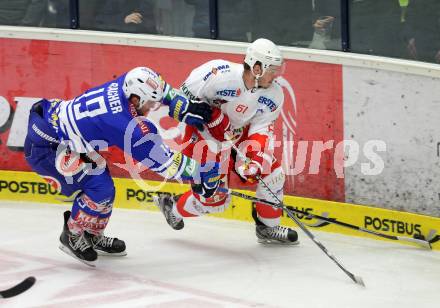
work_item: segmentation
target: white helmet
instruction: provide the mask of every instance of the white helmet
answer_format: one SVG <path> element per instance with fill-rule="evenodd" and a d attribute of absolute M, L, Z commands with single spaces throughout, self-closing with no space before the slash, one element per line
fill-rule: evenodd
<path fill-rule="evenodd" d="M 247 49 L 245 58 L 244 62 L 250 66 L 253 75 L 253 71 L 252 69 L 257 61 L 261 62 L 262 66 L 262 73 L 258 77 L 262 76 L 270 66 L 277 67 L 281 69 L 283 66 L 283 58 L 281 53 L 278 47 L 271 41 L 267 39 L 261 38 L 254 41 Z"/>
<path fill-rule="evenodd" d="M 163 94 L 163 84 L 164 82 L 160 75 L 148 68 L 144 67 L 136 67 L 128 72 L 125 77 L 123 86 L 123 90 L 127 99 L 134 95 L 138 96 L 140 100 L 138 109 L 140 108 L 149 101 L 153 101 L 158 102 L 162 100 Z"/>

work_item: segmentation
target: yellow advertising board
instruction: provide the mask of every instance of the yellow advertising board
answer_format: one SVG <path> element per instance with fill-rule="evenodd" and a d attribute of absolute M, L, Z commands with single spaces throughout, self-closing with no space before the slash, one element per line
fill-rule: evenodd
<path fill-rule="evenodd" d="M 285 196 L 284 203 L 289 207 L 295 208 L 306 213 L 310 213 L 343 222 L 362 228 L 390 235 L 411 238 L 417 237 L 427 239 L 431 244 L 433 249 L 440 250 L 440 218 L 373 207 L 290 196 Z M 0 200 L 8 200 L 53 203 L 62 203 L 66 199 L 34 172 L 10 171 L 0 171 Z M 115 207 L 120 208 L 158 211 L 153 204 L 152 196 L 160 194 L 167 194 L 178 195 L 188 190 L 189 186 L 176 183 L 164 183 L 149 181 L 136 182 L 130 179 L 114 178 L 116 190 Z M 309 227 L 324 231 L 381 239 L 380 237 L 340 226 L 300 214 L 296 214 L 296 217 Z M 252 221 L 252 202 L 238 197 L 233 197 L 230 206 L 225 212 L 211 215 L 223 218 L 247 221 Z M 282 225 L 295 227 L 295 222 L 284 213 L 282 219 Z M 255 195 L 250 191 L 239 191 L 246 194 Z"/>

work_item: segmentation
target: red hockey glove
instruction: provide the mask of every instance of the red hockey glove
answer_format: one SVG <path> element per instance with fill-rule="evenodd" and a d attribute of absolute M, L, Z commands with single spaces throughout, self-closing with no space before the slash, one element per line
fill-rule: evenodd
<path fill-rule="evenodd" d="M 252 184 L 258 182 L 258 177 L 261 176 L 262 169 L 262 165 L 258 163 L 259 162 L 252 160 L 250 160 L 246 162 L 240 161 L 238 161 L 237 164 L 236 170 L 239 176 L 246 182 L 248 182 Z"/>
<path fill-rule="evenodd" d="M 207 123 L 207 126 L 210 133 L 216 140 L 221 141 L 225 141 L 225 140 L 224 136 L 226 131 L 230 130 L 230 121 L 228 117 L 228 116 L 221 112 L 220 108 L 212 108 L 211 121 Z"/>
<path fill-rule="evenodd" d="M 262 175 L 263 171 L 269 172 L 272 161 L 272 153 L 265 153 L 266 148 L 266 144 L 268 141 L 268 137 L 264 135 L 258 134 L 254 134 L 249 136 L 247 141 L 245 141 L 247 144 L 246 150 L 244 153 L 248 159 L 246 162 L 238 160 L 236 170 L 239 175 L 245 180 L 250 183 L 254 183 L 258 182 L 258 177 Z"/>

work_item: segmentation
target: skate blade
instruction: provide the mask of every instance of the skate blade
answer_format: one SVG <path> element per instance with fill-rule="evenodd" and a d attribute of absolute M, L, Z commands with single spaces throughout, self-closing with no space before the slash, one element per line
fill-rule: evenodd
<path fill-rule="evenodd" d="M 271 245 L 288 246 L 294 246 L 299 245 L 300 242 L 299 241 L 291 242 L 283 242 L 275 240 L 261 239 L 257 239 L 257 242 L 264 245 Z"/>
<path fill-rule="evenodd" d="M 94 250 L 97 252 L 98 256 L 102 256 L 117 257 L 122 257 L 127 255 L 127 252 L 125 251 L 117 253 L 110 253 L 96 249 Z"/>
<path fill-rule="evenodd" d="M 184 228 L 184 224 L 183 221 L 181 225 L 180 223 L 176 225 L 169 224 L 170 227 L 175 230 L 180 230 Z"/>
<path fill-rule="evenodd" d="M 96 267 L 96 261 L 87 261 L 79 258 L 72 253 L 69 248 L 68 248 L 62 244 L 59 246 L 60 250 L 77 260 L 91 267 Z"/>

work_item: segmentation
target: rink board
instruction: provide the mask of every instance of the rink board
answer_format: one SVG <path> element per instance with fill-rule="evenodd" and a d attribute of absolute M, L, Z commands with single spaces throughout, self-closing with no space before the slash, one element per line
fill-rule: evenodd
<path fill-rule="evenodd" d="M 210 52 L 171 48 L 158 48 L 77 42 L 68 42 L 53 40 L 13 39 L 0 37 L 0 54 L 5 61 L 0 61 L 1 74 L 0 81 L 0 170 L 31 171 L 24 158 L 23 151 L 24 141 L 26 136 L 29 111 L 32 105 L 42 97 L 70 99 L 89 89 L 119 76 L 135 67 L 147 65 L 163 75 L 167 82 L 175 87 L 179 87 L 193 69 L 206 62 L 215 59 L 222 59 L 239 63 L 243 60 L 243 54 L 246 45 L 242 43 L 238 53 L 223 53 L 224 48 L 219 48 L 217 52 Z M 284 101 L 280 116 L 275 122 L 273 131 L 275 140 L 275 155 L 284 168 L 286 176 L 286 192 L 293 195 L 344 202 L 343 155 L 337 155 L 336 145 L 342 143 L 343 133 L 342 79 L 342 65 L 300 61 L 287 59 L 285 72 L 279 80 L 284 92 Z M 168 116 L 168 108 L 164 107 L 148 114 L 148 119 L 154 123 L 165 142 L 181 144 L 185 125 L 180 124 Z M 122 151 L 110 147 L 99 152 L 105 156 L 113 176 L 123 178 L 131 178 L 130 173 L 114 164 L 126 162 Z M 149 180 L 160 180 L 159 176 L 153 172 L 146 172 L 144 177 Z M 321 142 L 328 142 L 333 145 L 323 153 L 319 152 Z M 231 177 L 231 187 L 240 187 L 240 182 L 237 177 Z M 307 154 L 312 151 L 320 155 L 312 156 Z"/>
<path fill-rule="evenodd" d="M 371 230 L 390 235 L 409 237 L 421 234 L 432 243 L 433 249 L 440 250 L 440 218 L 367 206 L 290 196 L 285 196 L 284 200 L 286 205 L 291 206 L 303 211 L 334 219 Z M 60 194 L 40 177 L 32 172 L 10 171 L 0 170 L 0 199 L 5 200 L 40 202 L 51 203 L 63 203 L 64 196 Z M 188 190 L 190 186 L 177 183 L 163 183 L 155 181 L 135 181 L 131 179 L 115 178 L 116 194 L 115 207 L 120 208 L 157 211 L 152 202 L 152 197 L 161 193 L 180 194 Z M 225 212 L 212 215 L 223 218 L 247 221 L 252 221 L 251 211 L 253 204 L 249 201 L 234 197 L 230 206 Z M 323 222 L 297 215 L 302 222 L 311 227 L 330 232 L 381 239 L 381 238 Z M 281 224 L 288 226 L 295 226 L 294 222 L 288 217 L 284 216 Z M 240 191 L 249 194 L 255 194 L 250 191 Z"/>
<path fill-rule="evenodd" d="M 326 50 L 316 50 L 304 48 L 281 47 L 287 66 L 283 77 L 279 79 L 284 92 L 284 102 L 280 117 L 275 123 L 274 134 L 281 143 L 274 153 L 286 172 L 285 193 L 311 198 L 376 206 L 440 217 L 439 197 L 440 177 L 440 128 L 432 115 L 440 112 L 439 96 L 440 66 L 433 64 Z M 170 84 L 178 87 L 194 68 L 207 61 L 220 58 L 240 63 L 248 43 L 110 32 L 0 26 L 0 47 L 2 76 L 0 84 L 0 170 L 31 171 L 24 160 L 23 146 L 26 133 L 29 110 L 33 103 L 41 97 L 70 99 L 91 87 L 107 81 L 136 66 L 147 65 L 161 73 Z M 169 118 L 165 107 L 149 114 L 149 118 L 159 129 L 162 139 L 179 142 L 184 125 Z M 111 149 L 108 155 L 109 168 L 114 176 L 124 178 L 130 175 L 114 165 L 123 159 L 122 152 Z M 232 179 L 231 187 L 240 188 L 238 179 Z M 157 175 L 150 171 L 148 180 L 159 180 Z"/>

